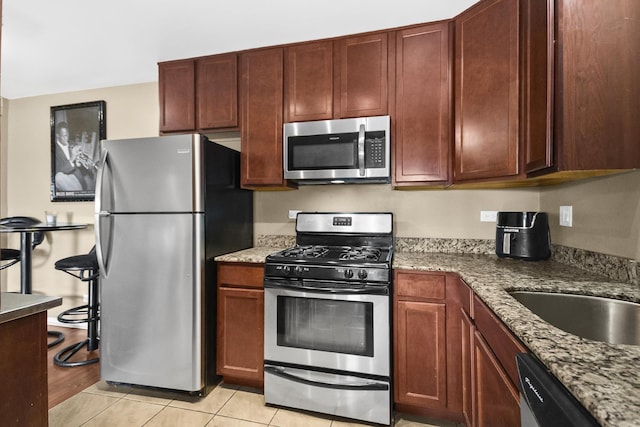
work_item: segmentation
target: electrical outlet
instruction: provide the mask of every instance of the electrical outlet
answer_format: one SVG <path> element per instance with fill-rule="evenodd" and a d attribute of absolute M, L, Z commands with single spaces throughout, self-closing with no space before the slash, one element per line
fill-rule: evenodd
<path fill-rule="evenodd" d="M 481 211 L 480 214 L 480 221 L 483 222 L 496 222 L 497 220 L 497 211 Z"/>
<path fill-rule="evenodd" d="M 301 210 L 288 210 L 288 219 L 292 219 L 295 220 L 297 216 L 297 213 L 301 212 Z"/>
<path fill-rule="evenodd" d="M 559 225 L 561 226 L 572 227 L 572 206 L 560 206 L 559 209 Z"/>

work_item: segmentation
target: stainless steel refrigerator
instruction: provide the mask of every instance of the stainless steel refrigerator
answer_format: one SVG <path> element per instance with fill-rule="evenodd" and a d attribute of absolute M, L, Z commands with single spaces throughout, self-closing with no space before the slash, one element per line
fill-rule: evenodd
<path fill-rule="evenodd" d="M 202 393 L 215 381 L 216 296 L 215 256 L 252 246 L 253 226 L 252 191 L 240 189 L 239 152 L 210 141 L 204 136 L 195 134 L 121 140 L 105 140 L 101 142 L 102 162 L 98 172 L 95 196 L 95 225 L 96 245 L 100 274 L 100 351 L 101 379 L 110 382 Z"/>

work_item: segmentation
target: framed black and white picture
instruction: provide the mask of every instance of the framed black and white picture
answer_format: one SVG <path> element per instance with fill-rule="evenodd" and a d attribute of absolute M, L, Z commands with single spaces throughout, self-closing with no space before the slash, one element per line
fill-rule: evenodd
<path fill-rule="evenodd" d="M 106 139 L 106 105 L 105 100 L 51 107 L 50 123 L 51 127 L 51 201 L 93 201 L 95 196 L 95 183 L 100 160 L 100 140 Z"/>

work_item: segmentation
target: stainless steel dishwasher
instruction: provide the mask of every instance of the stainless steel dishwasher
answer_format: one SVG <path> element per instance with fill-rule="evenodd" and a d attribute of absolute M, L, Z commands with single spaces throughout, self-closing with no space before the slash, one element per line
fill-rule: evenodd
<path fill-rule="evenodd" d="M 543 364 L 531 354 L 521 353 L 515 356 L 520 380 L 520 389 L 521 427 L 588 427 L 601 425 L 593 417 Z"/>

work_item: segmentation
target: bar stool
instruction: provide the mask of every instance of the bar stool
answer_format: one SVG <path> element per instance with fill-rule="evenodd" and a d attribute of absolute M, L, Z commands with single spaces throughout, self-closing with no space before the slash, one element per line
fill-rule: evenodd
<path fill-rule="evenodd" d="M 13 217 L 7 217 L 0 219 L 0 225 L 7 227 L 17 227 L 30 226 L 41 223 L 41 221 L 35 218 L 22 216 L 15 216 Z M 0 265 L 0 270 L 7 268 L 19 262 L 21 257 L 21 253 L 19 249 L 5 248 L 1 248 L 1 261 L 9 261 Z M 45 234 L 41 230 L 33 233 L 31 249 L 33 249 L 44 241 Z"/>
<path fill-rule="evenodd" d="M 58 315 L 58 322 L 72 324 L 87 323 L 87 338 L 80 342 L 67 346 L 54 356 L 54 365 L 65 367 L 82 366 L 99 362 L 99 357 L 76 361 L 68 361 L 85 346 L 88 353 L 97 350 L 99 342 L 98 330 L 99 316 L 99 305 L 98 284 L 99 270 L 94 246 L 88 254 L 73 256 L 61 259 L 55 263 L 55 268 L 73 276 L 88 284 L 88 300 L 87 304 L 66 310 Z"/>
<path fill-rule="evenodd" d="M 34 217 L 18 216 L 0 218 L 0 225 L 7 227 L 29 227 L 42 222 Z M 16 249 L 8 248 L 1 248 L 1 259 L 0 270 L 7 268 L 21 261 L 21 251 Z M 32 233 L 31 246 L 31 250 L 33 250 L 44 241 L 45 235 L 44 231 L 37 231 Z M 64 340 L 64 333 L 57 331 L 48 331 L 48 335 L 56 338 L 52 341 L 48 343 L 48 349 L 58 344 Z"/>

